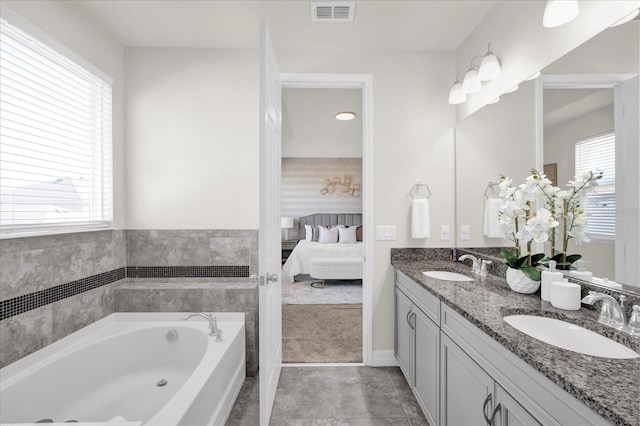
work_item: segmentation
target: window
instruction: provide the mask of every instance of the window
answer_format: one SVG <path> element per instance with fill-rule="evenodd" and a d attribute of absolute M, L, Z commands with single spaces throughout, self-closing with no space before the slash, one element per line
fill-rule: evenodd
<path fill-rule="evenodd" d="M 0 228 L 3 237 L 21 234 L 40 234 L 109 227 L 112 221 L 111 79 L 64 47 L 58 44 L 3 7 L 0 25 Z"/>
<path fill-rule="evenodd" d="M 604 134 L 595 136 L 576 142 L 575 150 L 576 166 L 576 175 L 580 175 L 591 170 L 597 170 L 603 172 L 603 177 L 598 181 L 599 185 L 594 192 L 588 193 L 585 208 L 587 216 L 587 232 L 590 237 L 609 239 L 615 238 L 616 220 L 615 193 L 615 133 L 611 131 Z"/>

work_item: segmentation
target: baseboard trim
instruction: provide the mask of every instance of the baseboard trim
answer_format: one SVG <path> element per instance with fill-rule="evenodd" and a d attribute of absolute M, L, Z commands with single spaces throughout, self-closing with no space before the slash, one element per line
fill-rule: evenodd
<path fill-rule="evenodd" d="M 377 367 L 388 366 L 398 366 L 398 364 L 393 350 L 374 350 L 372 358 L 371 366 Z"/>

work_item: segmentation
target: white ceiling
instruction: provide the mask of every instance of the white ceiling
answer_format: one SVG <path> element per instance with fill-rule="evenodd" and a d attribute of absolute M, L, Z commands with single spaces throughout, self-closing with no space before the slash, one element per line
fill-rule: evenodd
<path fill-rule="evenodd" d="M 258 48 L 259 20 L 266 20 L 275 46 L 279 50 L 315 49 L 441 51 L 455 51 L 495 4 L 497 0 L 356 0 L 355 21 L 348 23 L 330 23 L 312 22 L 310 0 L 233 0 L 229 1 L 215 0 L 69 0 L 105 27 L 126 46 L 143 47 L 222 48 Z"/>

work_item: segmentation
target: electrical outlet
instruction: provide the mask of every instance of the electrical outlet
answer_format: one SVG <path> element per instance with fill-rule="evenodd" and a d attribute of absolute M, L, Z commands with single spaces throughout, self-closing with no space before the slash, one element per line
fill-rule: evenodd
<path fill-rule="evenodd" d="M 470 226 L 468 225 L 461 225 L 460 232 L 460 240 L 470 240 Z"/>
<path fill-rule="evenodd" d="M 450 226 L 448 225 L 441 225 L 440 233 L 440 237 L 441 241 L 446 241 L 450 240 Z"/>
<path fill-rule="evenodd" d="M 383 226 L 376 226 L 376 240 L 385 240 L 389 241 L 396 240 L 396 225 L 385 225 Z"/>

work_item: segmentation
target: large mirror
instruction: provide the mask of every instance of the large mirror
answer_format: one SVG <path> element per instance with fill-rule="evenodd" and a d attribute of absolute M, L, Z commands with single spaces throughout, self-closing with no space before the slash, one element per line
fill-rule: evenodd
<path fill-rule="evenodd" d="M 569 252 L 582 254 L 587 268 L 597 277 L 616 281 L 640 289 L 640 277 L 638 273 L 638 198 L 640 182 L 638 175 L 638 90 L 640 23 L 637 19 L 625 24 L 607 29 L 544 69 L 537 80 L 523 82 L 515 92 L 503 95 L 498 103 L 489 105 L 458 123 L 456 127 L 456 197 L 457 247 L 498 247 L 511 245 L 503 238 L 495 235 L 484 219 L 485 208 L 491 208 L 489 199 L 497 197 L 496 186 L 500 173 L 512 177 L 515 183 L 521 183 L 533 167 L 541 168 L 546 164 L 548 175 L 555 175 L 558 186 L 563 187 L 575 174 L 576 144 L 593 137 L 605 139 L 612 134 L 615 157 L 614 171 L 607 172 L 607 178 L 616 175 L 615 196 L 602 193 L 598 205 L 603 208 L 605 234 L 579 246 L 570 246 Z M 606 236 L 607 226 L 613 226 L 615 235 Z"/>

